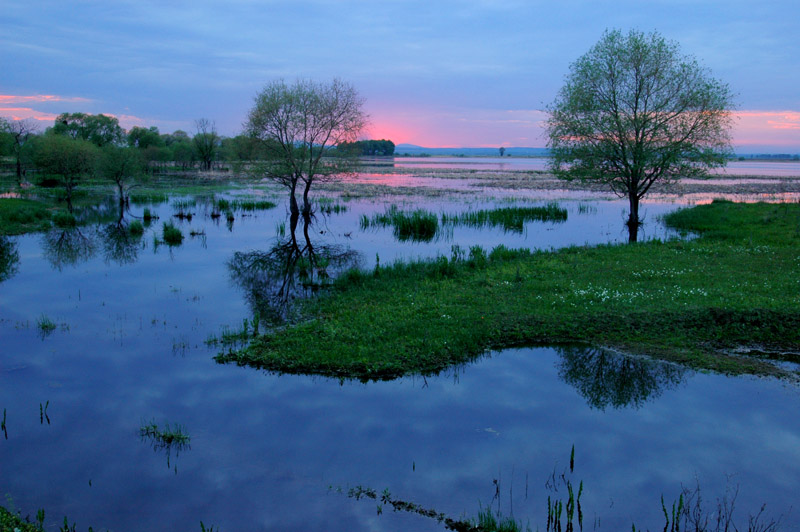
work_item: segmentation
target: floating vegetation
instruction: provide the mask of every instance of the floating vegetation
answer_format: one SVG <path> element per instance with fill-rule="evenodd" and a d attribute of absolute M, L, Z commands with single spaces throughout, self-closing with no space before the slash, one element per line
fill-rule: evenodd
<path fill-rule="evenodd" d="M 390 226 L 394 228 L 393 234 L 399 241 L 429 241 L 434 238 L 439 228 L 438 215 L 422 209 L 416 209 L 412 211 L 403 211 L 393 204 L 383 213 L 374 215 L 371 219 L 362 214 L 360 223 L 362 230 L 371 227 L 383 227 Z"/>
<path fill-rule="evenodd" d="M 176 227 L 170 222 L 164 222 L 163 224 L 162 237 L 164 242 L 171 246 L 176 245 L 180 245 L 182 242 L 184 237 L 180 229 Z"/>
<path fill-rule="evenodd" d="M 556 203 L 550 203 L 544 206 L 534 207 L 506 207 L 490 210 L 469 211 L 457 214 L 442 214 L 441 221 L 443 225 L 462 225 L 476 227 L 494 226 L 501 227 L 506 231 L 522 233 L 525 223 L 530 221 L 563 222 L 567 220 L 568 212 Z"/>

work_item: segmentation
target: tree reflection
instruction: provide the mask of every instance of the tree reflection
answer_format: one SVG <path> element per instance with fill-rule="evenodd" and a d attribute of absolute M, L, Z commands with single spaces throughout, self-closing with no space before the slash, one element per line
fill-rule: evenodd
<path fill-rule="evenodd" d="M 106 262 L 115 262 L 121 265 L 134 263 L 138 258 L 138 253 L 141 247 L 142 234 L 132 234 L 124 218 L 125 210 L 125 205 L 120 203 L 117 220 L 100 228 L 99 232 L 102 242 L 104 257 Z"/>
<path fill-rule="evenodd" d="M 18 272 L 19 262 L 19 254 L 16 248 L 16 244 L 3 235 L 0 235 L 0 283 L 12 277 Z"/>
<path fill-rule="evenodd" d="M 294 213 L 290 218 L 288 235 L 280 239 L 267 251 L 236 252 L 228 263 L 231 279 L 244 290 L 246 299 L 253 313 L 263 322 L 274 325 L 284 322 L 290 314 L 292 301 L 298 297 L 307 297 L 329 283 L 336 274 L 357 265 L 359 260 L 359 253 L 342 246 L 312 243 L 311 236 L 312 216 L 303 216 L 302 233 L 298 236 L 300 214 Z"/>
<path fill-rule="evenodd" d="M 45 234 L 42 241 L 43 252 L 44 256 L 52 266 L 60 271 L 66 266 L 74 266 L 93 257 L 96 252 L 97 246 L 95 235 L 88 232 L 84 233 L 80 228 L 72 227 L 71 228 L 55 229 Z"/>
<path fill-rule="evenodd" d="M 581 347 L 565 347 L 557 349 L 560 358 L 559 375 L 564 381 L 577 389 L 591 407 L 603 410 L 610 406 L 616 409 L 624 407 L 638 408 L 651 399 L 658 397 L 663 390 L 673 388 L 682 382 L 686 370 L 677 365 L 641 357 L 636 357 L 601 349 Z"/>

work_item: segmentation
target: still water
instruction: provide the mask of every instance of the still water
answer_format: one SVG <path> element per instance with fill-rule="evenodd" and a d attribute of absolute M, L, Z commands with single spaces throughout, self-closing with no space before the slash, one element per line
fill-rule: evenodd
<path fill-rule="evenodd" d="M 219 530 L 441 530 L 438 524 L 418 516 L 387 511 L 378 516 L 374 502 L 347 498 L 348 487 L 366 485 L 454 516 L 472 516 L 489 504 L 543 529 L 548 495 L 562 497 L 546 487 L 548 478 L 565 470 L 573 444 L 576 450 L 575 481 L 584 480 L 584 525 L 610 530 L 661 526 L 660 495 L 669 503 L 698 481 L 708 502 L 739 485 L 739 520 L 763 504 L 790 529 L 800 526 L 794 503 L 800 484 L 800 419 L 788 414 L 800 406 L 798 389 L 772 380 L 694 374 L 671 365 L 601 351 L 567 347 L 507 350 L 437 376 L 364 384 L 310 377 L 282 376 L 213 362 L 215 351 L 204 340 L 251 317 L 253 301 L 230 267 L 237 252 L 268 251 L 285 238 L 286 206 L 237 217 L 231 227 L 210 217 L 209 208 L 198 202 L 191 222 L 174 220 L 187 237 L 181 246 L 154 245 L 154 238 L 175 210 L 168 204 L 148 207 L 161 217 L 138 241 L 124 242 L 110 238 L 109 223 L 68 234 L 31 235 L 6 239 L 18 258 L 0 285 L 0 407 L 6 411 L 6 434 L 0 434 L 0 489 L 25 516 L 43 507 L 51 529 L 67 515 L 82 528 L 121 530 L 200 530 L 200 521 Z M 350 201 L 342 214 L 319 215 L 307 233 L 315 245 L 350 249 L 363 267 L 394 260 L 449 253 L 453 244 L 545 248 L 625 240 L 623 202 L 562 202 L 569 214 L 566 222 L 528 222 L 522 232 L 455 227 L 428 242 L 396 241 L 390 228 L 360 229 L 359 219 L 386 210 L 384 201 Z M 188 448 L 161 448 L 140 437 L 140 427 L 149 422 L 179 424 L 191 438 Z M 650 203 L 644 237 L 670 237 L 657 218 L 677 205 Z M 419 199 L 412 206 L 448 213 L 493 206 Z M 57 325 L 46 334 L 36 324 L 44 315 Z M 141 216 L 142 207 L 132 206 L 126 218 Z"/>
<path fill-rule="evenodd" d="M 550 159 L 543 157 L 434 157 L 399 157 L 394 159 L 393 166 L 397 168 L 418 169 L 449 169 L 507 171 L 546 171 Z M 800 161 L 731 161 L 723 168 L 719 169 L 714 172 L 721 175 L 744 176 L 800 177 Z"/>

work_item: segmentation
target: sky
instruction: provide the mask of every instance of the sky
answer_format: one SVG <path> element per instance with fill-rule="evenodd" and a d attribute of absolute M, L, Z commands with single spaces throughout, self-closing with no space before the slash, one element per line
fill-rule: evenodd
<path fill-rule="evenodd" d="M 0 117 L 40 119 L 43 128 L 51 125 L 56 115 L 65 111 L 116 115 L 123 127 L 156 126 L 163 133 L 181 129 L 193 134 L 195 119 L 210 118 L 222 135 L 238 135 L 257 94 L 270 80 L 306 78 L 326 82 L 337 77 L 352 84 L 364 98 L 371 125 L 364 136 L 430 147 L 545 147 L 543 127 L 547 107 L 555 98 L 572 63 L 591 48 L 607 29 L 654 31 L 679 44 L 682 52 L 695 57 L 714 77 L 728 83 L 737 98 L 733 143 L 738 152 L 800 153 L 800 2 L 796 0 L 615 0 L 505 0 L 232 0 L 220 1 L 81 0 L 4 0 L 0 15 Z"/>

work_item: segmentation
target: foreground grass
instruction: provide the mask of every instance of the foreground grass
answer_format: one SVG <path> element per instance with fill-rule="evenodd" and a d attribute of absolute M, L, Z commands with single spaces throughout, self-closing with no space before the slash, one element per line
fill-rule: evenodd
<path fill-rule="evenodd" d="M 53 214 L 53 209 L 42 203 L 34 200 L 14 198 L 0 198 L 0 234 L 5 235 L 15 235 L 30 232 L 43 231 L 48 229 L 51 225 L 51 221 Z"/>
<path fill-rule="evenodd" d="M 800 350 L 800 204 L 739 204 L 719 202 L 674 213 L 666 220 L 670 225 L 703 234 L 695 240 L 568 248 L 553 252 L 510 251 L 500 247 L 488 255 L 472 252 L 469 257 L 381 267 L 374 272 L 353 272 L 338 281 L 335 293 L 308 302 L 305 311 L 308 320 L 257 338 L 247 348 L 218 355 L 218 362 L 236 362 L 279 372 L 317 374 L 345 378 L 374 379 L 393 378 L 407 374 L 435 372 L 452 365 L 468 361 L 488 350 L 527 345 L 579 342 L 642 353 L 702 369 L 733 373 L 779 374 L 783 371 L 754 357 L 735 356 L 734 349 Z"/>

